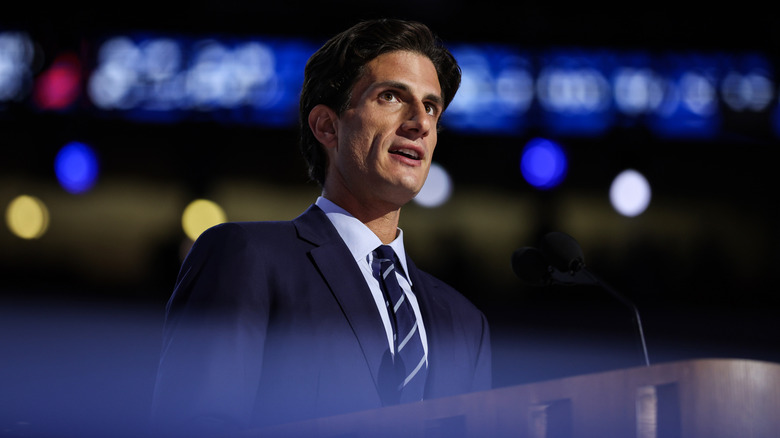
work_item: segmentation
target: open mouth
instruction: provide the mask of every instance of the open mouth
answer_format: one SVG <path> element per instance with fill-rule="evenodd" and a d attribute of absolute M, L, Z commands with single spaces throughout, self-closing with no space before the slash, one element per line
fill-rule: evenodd
<path fill-rule="evenodd" d="M 391 154 L 398 155 L 404 157 L 415 160 L 420 160 L 420 156 L 418 152 L 414 150 L 410 149 L 396 149 L 388 151 Z"/>

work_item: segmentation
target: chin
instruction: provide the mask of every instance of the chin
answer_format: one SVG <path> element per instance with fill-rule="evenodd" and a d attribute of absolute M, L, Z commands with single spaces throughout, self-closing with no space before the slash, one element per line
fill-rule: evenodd
<path fill-rule="evenodd" d="M 400 177 L 397 181 L 397 185 L 409 191 L 414 193 L 415 195 L 421 190 L 423 185 L 425 181 L 425 177 L 421 177 L 418 175 L 406 175 Z"/>
<path fill-rule="evenodd" d="M 413 190 L 404 188 L 400 188 L 396 187 L 392 194 L 388 199 L 391 199 L 391 202 L 399 207 L 408 204 L 417 195 L 418 191 Z"/>

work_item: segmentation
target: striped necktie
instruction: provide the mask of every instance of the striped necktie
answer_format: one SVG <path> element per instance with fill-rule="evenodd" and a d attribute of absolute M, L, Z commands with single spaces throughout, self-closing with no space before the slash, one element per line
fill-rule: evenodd
<path fill-rule="evenodd" d="M 393 249 L 387 245 L 383 245 L 374 250 L 375 260 L 379 262 L 379 279 L 386 299 L 386 303 L 393 328 L 394 350 L 393 362 L 397 380 L 397 387 L 401 403 L 422 400 L 427 370 L 427 358 L 422 343 L 417 321 L 412 307 L 402 290 L 396 277 L 396 259 Z"/>

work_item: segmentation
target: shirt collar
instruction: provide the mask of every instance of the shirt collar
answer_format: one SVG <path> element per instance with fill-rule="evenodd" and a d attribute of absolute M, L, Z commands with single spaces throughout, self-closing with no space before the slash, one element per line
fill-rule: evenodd
<path fill-rule="evenodd" d="M 342 239 L 357 262 L 370 260 L 371 253 L 382 244 L 381 240 L 364 224 L 345 210 L 331 201 L 321 196 L 314 203 L 323 211 L 334 226 Z M 389 244 L 393 249 L 400 262 L 404 273 L 411 285 L 411 280 L 407 274 L 408 272 L 404 246 L 403 241 L 403 231 L 398 227 L 398 236 Z"/>

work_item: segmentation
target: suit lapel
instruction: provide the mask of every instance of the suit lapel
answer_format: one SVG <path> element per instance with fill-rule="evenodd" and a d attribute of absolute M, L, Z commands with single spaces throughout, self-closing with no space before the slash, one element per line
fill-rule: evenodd
<path fill-rule="evenodd" d="M 352 255 L 324 213 L 317 206 L 311 206 L 307 211 L 293 221 L 301 238 L 317 245 L 310 252 L 312 260 L 323 277 L 345 315 L 360 345 L 372 375 L 379 391 L 379 374 L 383 357 L 388 350 L 387 341 L 382 323 L 371 293 L 359 268 L 353 263 L 344 263 L 353 259 Z"/>

